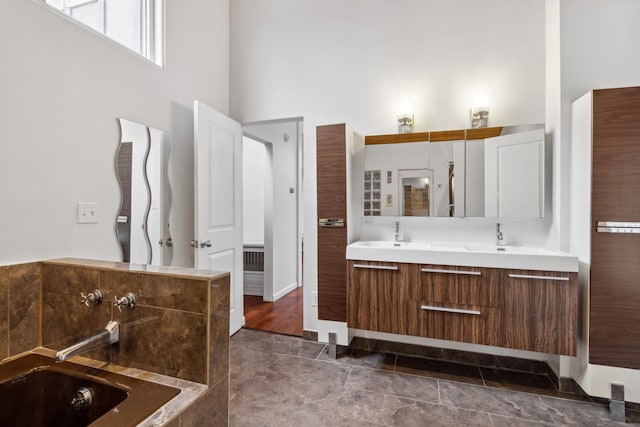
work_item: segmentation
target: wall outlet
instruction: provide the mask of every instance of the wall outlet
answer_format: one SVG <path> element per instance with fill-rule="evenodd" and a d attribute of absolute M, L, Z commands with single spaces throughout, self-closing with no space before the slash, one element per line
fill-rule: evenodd
<path fill-rule="evenodd" d="M 319 292 L 316 291 L 312 292 L 312 307 L 318 307 L 318 293 Z"/>
<path fill-rule="evenodd" d="M 392 199 L 392 194 L 387 194 L 386 197 L 386 207 L 391 207 L 393 206 Z"/>
<path fill-rule="evenodd" d="M 98 223 L 98 204 L 95 202 L 77 202 L 77 224 L 89 224 Z"/>

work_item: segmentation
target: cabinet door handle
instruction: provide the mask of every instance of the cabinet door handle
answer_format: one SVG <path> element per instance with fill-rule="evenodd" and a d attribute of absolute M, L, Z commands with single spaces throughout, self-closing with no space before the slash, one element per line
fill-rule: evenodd
<path fill-rule="evenodd" d="M 425 268 L 421 268 L 421 272 L 442 273 L 452 274 L 469 275 L 475 275 L 480 276 L 482 272 L 476 271 L 469 271 L 457 270 L 437 269 Z"/>
<path fill-rule="evenodd" d="M 569 281 L 569 277 L 553 276 L 544 276 L 532 275 L 512 274 L 508 274 L 509 277 L 512 278 L 534 279 L 539 280 L 548 280 L 565 281 Z"/>
<path fill-rule="evenodd" d="M 474 310 L 459 309 L 443 307 L 423 305 L 421 305 L 421 309 L 423 310 L 430 311 L 445 312 L 465 314 L 480 315 L 481 313 L 480 311 Z"/>
<path fill-rule="evenodd" d="M 385 270 L 398 270 L 398 266 L 396 265 L 391 266 L 377 265 L 372 265 L 354 264 L 353 267 L 358 268 L 372 269 Z"/>

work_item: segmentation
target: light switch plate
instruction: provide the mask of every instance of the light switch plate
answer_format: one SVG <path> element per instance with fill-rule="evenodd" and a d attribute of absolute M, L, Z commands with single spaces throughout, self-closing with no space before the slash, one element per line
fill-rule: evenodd
<path fill-rule="evenodd" d="M 77 224 L 91 224 L 98 223 L 98 204 L 95 202 L 77 202 Z"/>

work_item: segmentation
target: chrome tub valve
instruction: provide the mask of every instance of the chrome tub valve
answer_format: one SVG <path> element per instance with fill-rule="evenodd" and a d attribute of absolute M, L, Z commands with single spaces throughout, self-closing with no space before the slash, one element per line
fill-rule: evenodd
<path fill-rule="evenodd" d="M 85 306 L 90 306 L 91 304 L 96 305 L 100 304 L 102 301 L 103 297 L 101 291 L 97 289 L 93 290 L 95 291 L 89 293 L 85 295 L 84 292 L 81 292 L 81 303 L 87 305 Z"/>
<path fill-rule="evenodd" d="M 121 312 L 123 308 L 132 308 L 135 306 L 136 302 L 136 298 L 134 294 L 132 293 L 127 293 L 124 297 L 120 298 L 115 297 L 114 303 L 114 307 L 117 307 L 120 312 Z"/>

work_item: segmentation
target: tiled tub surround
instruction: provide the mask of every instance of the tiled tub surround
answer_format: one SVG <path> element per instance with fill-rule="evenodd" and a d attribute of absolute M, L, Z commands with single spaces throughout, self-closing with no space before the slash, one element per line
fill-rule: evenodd
<path fill-rule="evenodd" d="M 74 259 L 62 259 L 26 264 L 0 267 L 0 359 L 41 347 L 37 351 L 59 350 L 104 328 L 110 319 L 120 322 L 120 343 L 84 355 L 102 368 L 111 367 L 117 370 L 131 370 L 152 376 L 156 374 L 207 385 L 198 392 L 193 390 L 182 393 L 177 397 L 187 410 L 177 416 L 175 408 L 149 425 L 162 425 L 170 420 L 169 426 L 210 425 L 226 425 L 228 416 L 229 358 L 229 273 Z M 114 297 L 121 297 L 130 291 L 136 295 L 136 307 L 121 312 L 113 306 Z M 99 288 L 103 294 L 103 304 L 88 307 L 80 303 L 80 292 L 87 293 Z"/>

